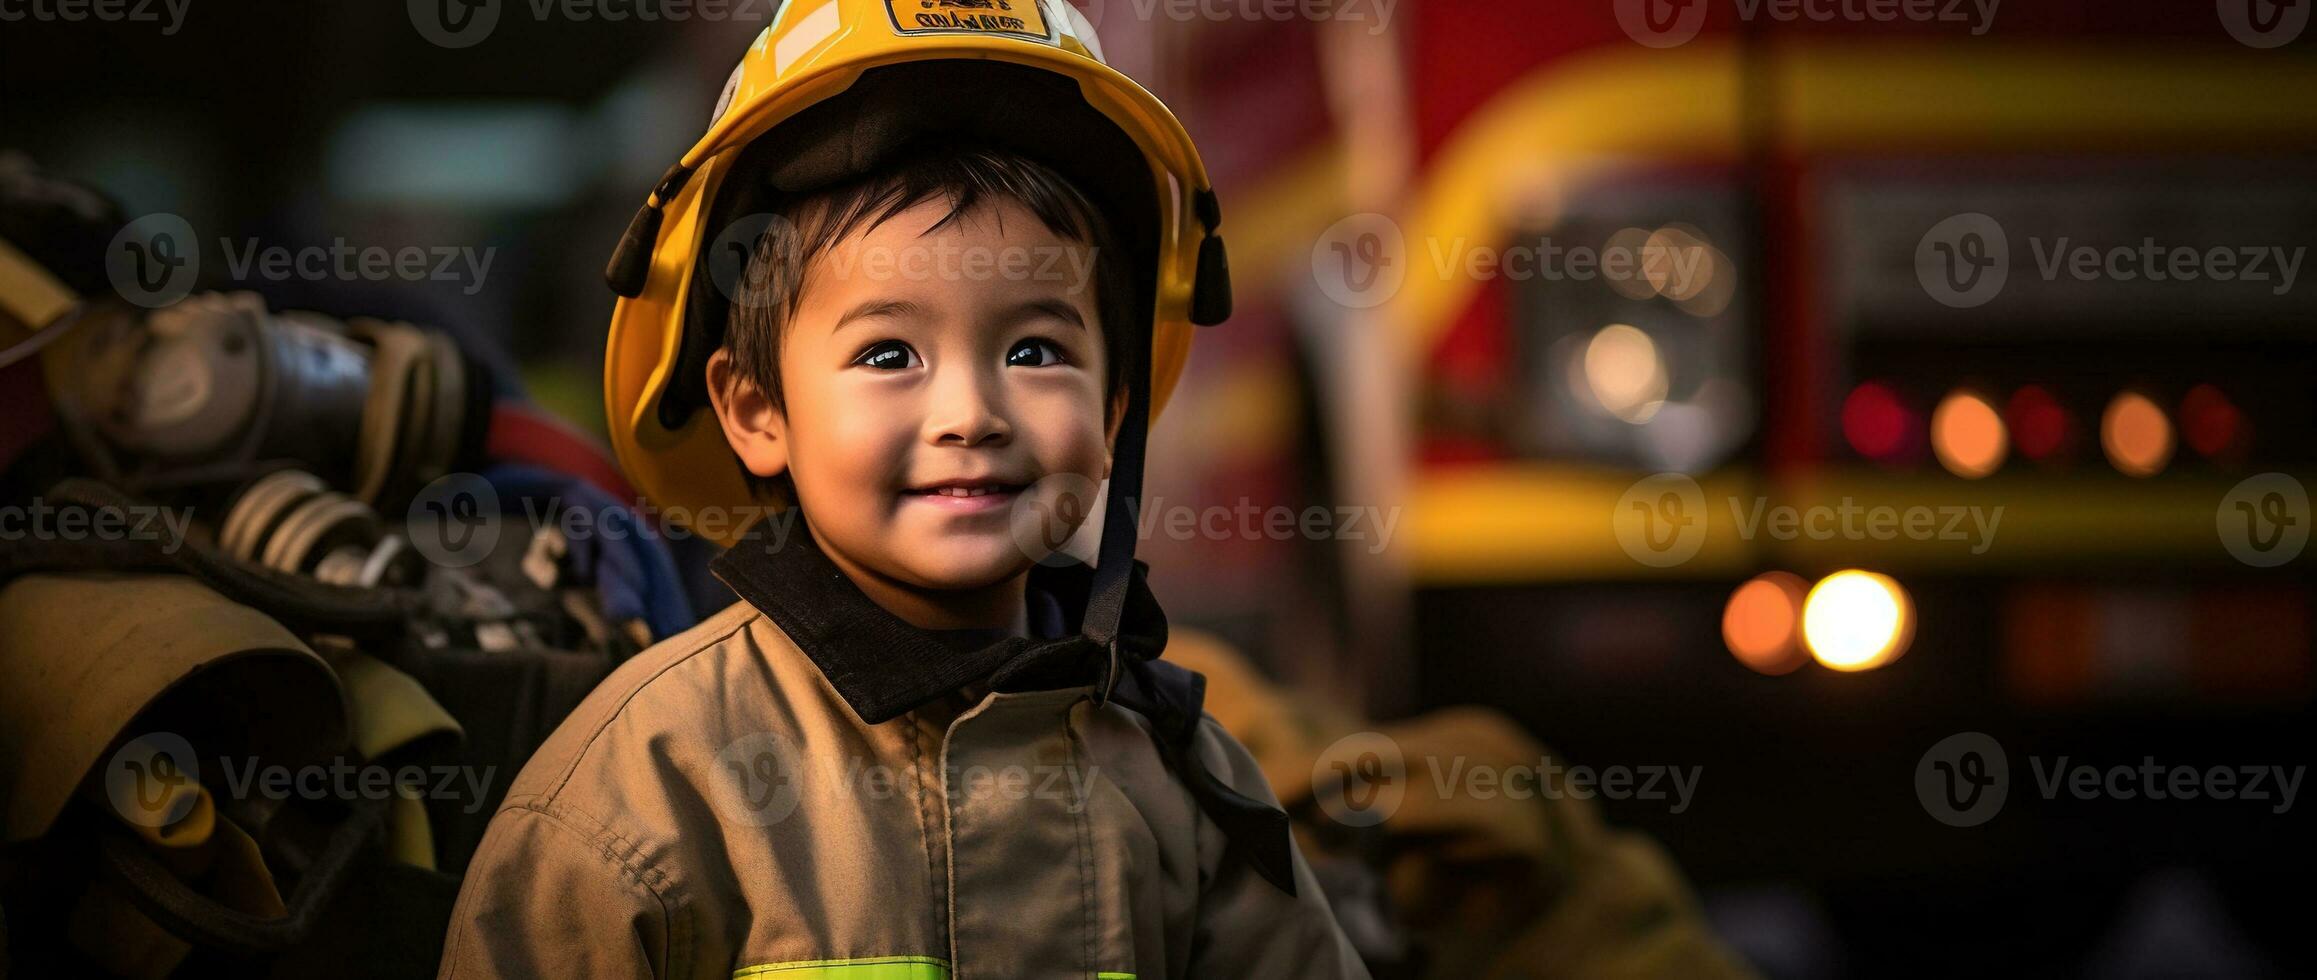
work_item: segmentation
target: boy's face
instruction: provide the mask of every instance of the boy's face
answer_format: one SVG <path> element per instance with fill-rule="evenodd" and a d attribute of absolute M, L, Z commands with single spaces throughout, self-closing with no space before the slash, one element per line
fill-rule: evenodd
<path fill-rule="evenodd" d="M 760 397 L 718 398 L 717 408 L 729 439 L 745 465 L 760 477 L 788 471 L 816 536 L 840 566 L 928 590 L 991 588 L 1025 572 L 1037 556 L 1024 552 L 1009 523 L 1019 502 L 1049 515 L 1088 512 L 1086 506 L 1023 497 L 1091 485 L 1109 474 L 1104 351 L 1092 278 L 1092 249 L 1056 236 L 1033 214 L 1012 201 L 985 202 L 935 231 L 950 206 L 936 197 L 839 243 L 813 263 L 780 344 L 785 414 Z"/>

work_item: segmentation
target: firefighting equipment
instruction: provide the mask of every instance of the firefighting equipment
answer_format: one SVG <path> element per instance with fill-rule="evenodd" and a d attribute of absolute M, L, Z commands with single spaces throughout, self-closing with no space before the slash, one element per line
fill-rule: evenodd
<path fill-rule="evenodd" d="M 478 370 L 447 336 L 406 325 L 358 318 L 344 323 L 313 313 L 269 311 L 255 293 L 197 294 L 140 318 L 123 317 L 88 325 L 60 343 L 50 359 L 49 379 L 67 423 L 97 434 L 108 451 L 124 456 L 128 484 L 223 478 L 290 461 L 348 484 L 363 503 L 392 507 L 473 454 L 488 418 L 489 388 L 478 385 Z"/>
<path fill-rule="evenodd" d="M 1275 687 L 1229 645 L 1198 631 L 1176 631 L 1167 658 L 1210 677 L 1209 713 L 1244 742 L 1281 798 L 1298 816 L 1298 834 L 1318 871 L 1338 859 L 1337 850 L 1375 865 L 1387 884 L 1385 910 L 1400 921 L 1390 943 L 1406 942 L 1424 977 L 1653 977 L 1750 978 L 1753 973 L 1713 936 L 1678 869 L 1653 841 L 1606 825 L 1588 797 L 1566 792 L 1487 796 L 1434 793 L 1417 760 L 1456 759 L 1475 768 L 1532 766 L 1551 753 L 1506 718 L 1481 708 L 1453 708 L 1382 725 Z M 1331 748 L 1362 732 L 1365 742 L 1389 745 L 1403 758 L 1407 784 L 1395 807 L 1363 838 L 1313 803 Z M 1355 841 L 1351 847 L 1329 847 L 1330 841 Z"/>
<path fill-rule="evenodd" d="M 1272 797 L 1248 753 L 1200 713 L 1159 710 L 1126 683 L 1107 704 L 1089 701 L 1087 683 L 964 694 L 950 678 L 979 653 L 897 620 L 855 589 L 806 538 L 772 551 L 756 536 L 718 560 L 719 574 L 748 600 L 638 657 L 588 697 L 524 769 L 470 868 L 446 944 L 442 977 L 620 976 L 808 978 L 1367 977 L 1336 927 L 1310 869 L 1283 844 L 1293 889 L 1267 881 L 1258 863 L 1233 857 L 1253 840 L 1215 829 L 1182 762 L 1165 747 L 1180 736 L 1192 766 L 1271 813 Z M 1029 588 L 1067 611 L 1092 578 L 1084 566 L 1033 569 Z M 1136 645 L 1166 642 L 1147 592 L 1137 587 L 1123 637 Z M 1133 678 L 1187 671 L 1151 660 Z"/>
<path fill-rule="evenodd" d="M 0 150 L 0 369 L 22 362 L 73 327 L 85 311 L 79 299 L 100 290 L 107 279 L 100 258 L 103 244 L 121 224 L 119 206 L 92 188 L 40 172 L 23 154 Z"/>
<path fill-rule="evenodd" d="M 12 844 L 45 834 L 87 774 L 98 769 L 118 736 L 149 706 L 185 684 L 213 685 L 230 681 L 234 703 L 248 706 L 235 729 L 244 751 L 269 758 L 303 761 L 319 747 L 344 741 L 347 724 L 336 681 L 324 661 L 274 619 L 183 576 L 65 576 L 27 575 L 0 587 L 0 591 L 0 805 L 5 805 L 4 840 Z"/>
<path fill-rule="evenodd" d="M 776 194 L 806 193 L 868 171 L 919 136 L 965 137 L 1044 162 L 1084 191 L 1115 227 L 1132 275 L 1136 324 L 1149 323 L 1147 358 L 1121 351 L 1132 391 L 1112 471 L 1112 509 L 1139 494 L 1143 429 L 1164 405 L 1184 367 L 1194 324 L 1217 325 L 1230 315 L 1230 290 L 1217 199 L 1191 137 L 1162 102 L 1104 62 L 1090 23 L 1068 3 L 1004 0 L 971 3 L 910 0 L 836 0 L 816 5 L 786 4 L 736 67 L 705 135 L 662 177 L 625 233 L 606 272 L 619 296 L 608 338 L 605 381 L 612 444 L 624 469 L 648 498 L 669 513 L 754 503 L 708 404 L 703 368 L 721 340 L 729 302 L 707 271 L 711 242 Z M 1107 604 L 1114 605 L 1132 544 L 1126 539 L 1105 553 Z"/>
<path fill-rule="evenodd" d="M 234 557 L 286 573 L 310 576 L 323 583 L 360 588 L 410 584 L 419 578 L 424 560 L 400 534 L 388 531 L 377 513 L 361 501 L 328 489 L 319 478 L 301 470 L 281 470 L 262 478 L 241 493 L 225 517 L 219 532 L 219 547 Z"/>
<path fill-rule="evenodd" d="M 584 441 L 483 431 L 492 422 L 529 411 L 512 401 L 493 405 L 491 380 L 447 337 L 407 325 L 267 310 L 254 296 L 205 294 L 150 312 L 110 299 L 101 266 L 92 280 L 42 263 L 75 256 L 26 213 L 0 157 L 0 358 L 10 438 L 0 438 L 0 470 L 33 448 L 9 476 L 9 507 L 75 517 L 0 542 L 0 836 L 0 917 L 16 932 L 0 945 L 0 973 L 125 975 L 311 975 L 322 966 L 370 976 L 432 975 L 456 880 L 428 869 L 463 867 L 505 780 L 617 659 L 689 623 L 682 595 L 663 580 L 639 586 L 634 570 L 673 568 L 657 536 L 577 549 L 517 526 L 474 568 L 430 567 L 402 524 L 415 489 L 451 468 L 491 469 L 480 449 L 494 438 L 519 439 L 558 462 L 581 458 Z M 273 799 L 220 767 L 163 768 L 135 748 L 152 733 L 183 735 L 188 757 L 298 770 L 353 760 L 394 772 L 420 762 L 464 763 L 473 798 Z M 509 512 L 552 512 L 553 474 L 532 473 L 525 487 L 500 489 Z M 652 606 L 608 617 L 598 593 L 651 596 Z M 62 421 L 62 440 L 24 431 L 49 416 Z M 600 494 L 568 505 L 608 511 L 624 504 Z M 138 492 L 74 475 L 92 471 Z"/>
<path fill-rule="evenodd" d="M 0 369 L 31 357 L 78 322 L 82 312 L 78 296 L 5 239 L 0 239 Z"/>

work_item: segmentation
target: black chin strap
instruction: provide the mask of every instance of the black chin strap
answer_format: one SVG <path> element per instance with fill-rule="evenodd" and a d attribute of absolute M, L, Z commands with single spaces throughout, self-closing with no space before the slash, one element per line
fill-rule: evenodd
<path fill-rule="evenodd" d="M 1088 639 L 1111 653 L 1111 664 L 1104 683 L 1105 697 L 1119 667 L 1114 646 L 1132 574 L 1147 436 L 1150 389 L 1147 343 L 1125 352 L 1128 400 L 1114 449 L 1101 540 L 1080 632 Z"/>

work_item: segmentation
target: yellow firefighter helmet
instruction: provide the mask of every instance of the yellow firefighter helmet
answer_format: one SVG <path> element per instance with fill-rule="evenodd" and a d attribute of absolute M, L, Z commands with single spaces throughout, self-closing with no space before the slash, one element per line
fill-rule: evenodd
<path fill-rule="evenodd" d="M 1155 418 L 1183 369 L 1195 324 L 1218 324 L 1230 314 L 1230 289 L 1216 198 L 1194 143 L 1176 117 L 1153 95 L 1105 63 L 1090 24 L 1064 0 L 789 0 L 750 47 L 727 85 L 706 133 L 662 178 L 624 236 L 606 274 L 619 299 L 609 332 L 605 376 L 611 442 L 627 475 L 665 518 L 681 525 L 703 508 L 735 508 L 753 502 L 746 482 L 706 402 L 705 364 L 720 342 L 731 299 L 708 267 L 718 236 L 745 225 L 774 195 L 804 193 L 865 172 L 912 138 L 935 135 L 969 139 L 1036 159 L 1073 181 L 1112 222 L 1134 284 L 1134 319 L 1150 325 L 1147 374 L 1136 378 L 1148 417 Z M 1139 456 L 1144 418 L 1131 418 L 1120 449 Z"/>

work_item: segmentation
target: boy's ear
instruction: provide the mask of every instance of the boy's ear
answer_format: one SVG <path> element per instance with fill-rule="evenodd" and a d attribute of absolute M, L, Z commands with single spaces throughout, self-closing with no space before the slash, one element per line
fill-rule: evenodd
<path fill-rule="evenodd" d="M 1115 457 L 1116 444 L 1128 403 L 1128 391 L 1122 386 L 1113 393 L 1109 410 L 1107 414 L 1106 443 L 1107 448 L 1104 475 L 1105 480 L 1109 477 L 1111 464 Z"/>
<path fill-rule="evenodd" d="M 761 478 L 769 478 L 785 472 L 788 464 L 785 418 L 765 391 L 745 377 L 733 362 L 729 349 L 720 349 L 712 355 L 706 368 L 709 397 L 728 443 L 749 473 Z"/>

